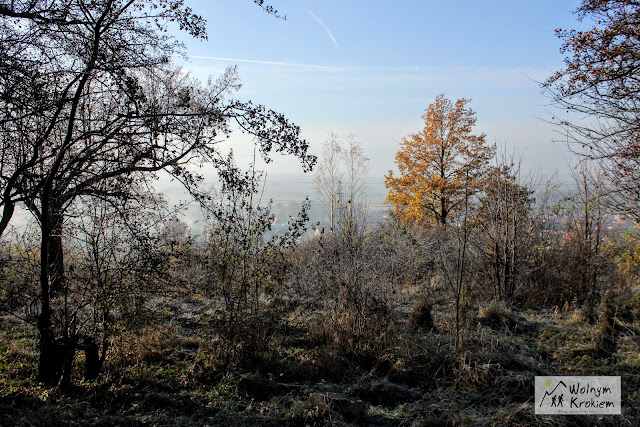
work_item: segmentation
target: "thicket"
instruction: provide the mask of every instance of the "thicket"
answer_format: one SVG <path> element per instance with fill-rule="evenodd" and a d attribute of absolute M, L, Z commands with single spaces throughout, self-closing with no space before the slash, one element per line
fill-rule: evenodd
<path fill-rule="evenodd" d="M 518 203 L 518 238 L 498 232 L 500 218 L 487 218 L 498 201 L 479 200 L 476 219 L 451 227 L 408 225 L 392 216 L 378 224 L 353 227 L 353 221 L 364 222 L 366 217 L 346 218 L 338 216 L 335 231 L 309 235 L 306 202 L 286 233 L 269 235 L 273 219 L 268 203 L 259 205 L 259 175 L 247 173 L 242 187 L 222 187 L 223 202 L 212 207 L 210 226 L 204 235 L 194 237 L 180 220 L 171 216 L 163 221 L 141 211 L 140 205 L 129 206 L 130 222 L 120 223 L 109 211 L 109 205 L 86 205 L 67 226 L 72 239 L 64 240 L 68 275 L 66 291 L 56 302 L 64 315 L 55 319 L 57 327 L 71 330 L 70 335 L 83 337 L 87 363 L 103 364 L 115 341 L 140 327 L 189 313 L 189 301 L 207 300 L 210 305 L 206 312 L 192 315 L 194 325 L 204 326 L 224 365 L 251 363 L 255 355 L 273 350 L 268 344 L 281 328 L 303 324 L 321 341 L 330 343 L 358 363 L 372 366 L 393 343 L 395 327 L 427 331 L 436 328 L 431 311 L 434 301 L 448 301 L 458 317 L 458 329 L 465 327 L 468 309 L 501 301 L 505 308 L 545 308 L 594 310 L 605 301 L 618 301 L 617 315 L 636 317 L 640 309 L 635 289 L 640 268 L 638 231 L 619 217 L 605 216 L 593 200 L 585 202 L 579 192 L 559 198 L 542 196 L 538 205 Z M 37 320 L 38 285 L 34 278 L 38 268 L 38 241 L 28 234 L 2 241 L 2 310 L 33 324 Z M 464 267 L 456 257 L 463 238 L 467 240 Z M 180 311 L 164 309 L 168 301 L 186 301 Z M 87 366 L 86 378 L 95 378 L 98 368 Z M 597 322 L 598 314 L 585 315 L 588 322 Z"/>

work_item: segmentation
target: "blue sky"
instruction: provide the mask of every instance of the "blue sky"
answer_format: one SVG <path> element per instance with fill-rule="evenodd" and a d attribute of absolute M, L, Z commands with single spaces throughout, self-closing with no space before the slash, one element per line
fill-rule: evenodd
<path fill-rule="evenodd" d="M 184 42 L 191 58 L 183 67 L 202 80 L 220 75 L 228 66 L 237 65 L 243 87 L 235 96 L 242 100 L 251 100 L 283 113 L 300 127 L 314 154 L 318 154 L 330 130 L 344 137 L 351 132 L 360 140 L 371 161 L 367 180 L 372 209 L 384 209 L 384 174 L 394 167 L 394 157 L 402 138 L 420 130 L 424 124 L 420 116 L 438 94 L 443 93 L 450 99 L 473 98 L 471 106 L 477 113 L 477 131 L 487 133 L 487 141 L 504 143 L 522 153 L 524 167 L 550 177 L 557 169 L 560 179 L 569 180 L 570 173 L 566 166 L 570 154 L 565 144 L 552 142 L 560 137 L 552 126 L 541 120 L 557 113 L 550 108 L 537 83 L 562 67 L 563 59 L 554 29 L 582 27 L 572 12 L 579 6 L 579 0 L 487 0 L 481 1 L 389 0 L 266 0 L 288 18 L 283 20 L 267 15 L 250 0 L 185 0 L 186 4 L 207 19 L 209 40 L 203 42 L 190 39 L 176 30 L 174 35 Z M 314 198 L 311 173 L 304 175 L 299 163 L 293 158 L 277 157 L 265 168 L 267 175 L 266 196 L 276 203 L 301 202 L 306 194 Z M 237 131 L 230 143 L 240 164 L 247 165 L 252 157 L 250 140 Z M 157 187 L 174 203 L 187 198 L 179 185 L 163 176 Z M 189 225 L 203 226 L 197 209 L 190 209 L 186 216 Z"/>
<path fill-rule="evenodd" d="M 471 106 L 477 113 L 477 131 L 486 133 L 488 142 L 505 143 L 523 153 L 525 166 L 549 175 L 559 168 L 561 177 L 569 154 L 566 145 L 552 142 L 559 137 L 553 127 L 540 119 L 550 117 L 553 112 L 537 84 L 562 66 L 563 56 L 559 53 L 560 41 L 553 32 L 557 28 L 578 28 L 580 24 L 573 13 L 580 3 L 576 0 L 412 1 L 352 0 L 335 1 L 285 0 L 268 2 L 286 16 L 286 21 L 264 14 L 251 0 L 187 0 L 187 4 L 208 20 L 208 41 L 194 41 L 181 36 L 192 59 L 183 66 L 202 79 L 220 74 L 226 66 L 237 65 L 243 86 L 236 98 L 251 100 L 283 113 L 300 126 L 314 153 L 319 153 L 323 142 L 331 129 L 344 137 L 352 131 L 371 159 L 369 181 L 381 183 L 386 172 L 394 167 L 393 159 L 402 138 L 421 129 L 423 111 L 442 92 L 450 99 L 473 98 Z M 268 170 L 270 174 L 302 174 L 300 166 L 292 159 L 278 158 Z M 236 146 L 249 146 L 239 134 L 234 138 Z M 240 159 L 250 157 L 240 149 Z"/>

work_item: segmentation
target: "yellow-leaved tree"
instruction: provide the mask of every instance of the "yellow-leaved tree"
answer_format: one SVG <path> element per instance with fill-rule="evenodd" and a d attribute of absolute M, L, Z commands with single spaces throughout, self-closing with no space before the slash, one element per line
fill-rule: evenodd
<path fill-rule="evenodd" d="M 391 170 L 385 177 L 385 184 L 388 190 L 387 203 L 393 204 L 396 215 L 406 222 L 447 225 L 458 212 L 465 209 L 466 200 L 478 190 L 481 175 L 495 151 L 494 147 L 486 145 L 485 134 L 477 134 L 472 133 L 476 120 L 476 113 L 466 105 L 471 101 L 463 98 L 454 103 L 441 95 L 437 96 L 435 102 L 429 106 L 422 117 L 425 122 L 423 130 L 403 140 L 396 155 L 396 162 L 399 172 L 397 178 Z"/>

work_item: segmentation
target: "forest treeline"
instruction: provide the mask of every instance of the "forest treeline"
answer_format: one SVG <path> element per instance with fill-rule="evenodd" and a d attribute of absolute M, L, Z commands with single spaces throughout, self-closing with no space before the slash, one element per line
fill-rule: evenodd
<path fill-rule="evenodd" d="M 201 347 L 188 375 L 220 381 L 228 370 L 267 366 L 284 338 L 305 330 L 306 339 L 361 367 L 386 375 L 410 359 L 428 375 L 451 375 L 452 371 L 435 369 L 441 359 L 426 360 L 422 341 L 427 335 L 445 341 L 452 354 L 462 354 L 473 339 L 477 309 L 486 323 L 508 321 L 508 310 L 549 309 L 581 313 L 581 321 L 599 327 L 599 358 L 615 354 L 620 321 L 636 324 L 640 311 L 640 253 L 637 100 L 635 68 L 639 49 L 640 8 L 633 1 L 584 0 L 578 14 L 596 19 L 598 26 L 584 32 L 560 31 L 567 66 L 542 84 L 542 90 L 562 109 L 587 115 L 593 122 L 553 119 L 580 148 L 581 161 L 574 166 L 572 191 L 563 193 L 557 182 L 523 174 L 526 158 L 486 142 L 486 135 L 473 133 L 477 118 L 467 99 L 452 101 L 440 94 L 424 112 L 424 129 L 399 142 L 396 164 L 399 171 L 385 176 L 390 212 L 382 222 L 369 225 L 364 180 L 367 174 L 366 149 L 351 135 L 345 143 L 331 133 L 319 158 L 308 154 L 309 145 L 285 116 L 260 105 L 232 99 L 239 83 L 234 67 L 205 86 L 182 73 L 169 60 L 183 49 L 163 32 L 170 23 L 196 38 L 206 38 L 205 21 L 179 0 L 1 1 L 0 188 L 0 312 L 36 331 L 38 356 L 31 372 L 45 387 L 97 380 L 109 365 L 109 372 L 125 372 L 143 331 L 175 326 L 186 336 L 198 336 Z M 237 128 L 254 135 L 256 153 L 268 163 L 273 152 L 296 156 L 305 171 L 315 170 L 314 186 L 330 220 L 322 224 L 310 224 L 308 199 L 284 232 L 274 233 L 271 206 L 261 200 L 262 174 L 253 167 L 243 171 L 219 145 Z M 159 173 L 166 173 L 183 184 L 208 218 L 208 230 L 193 236 L 176 211 L 152 187 Z M 215 197 L 198 171 L 202 164 L 214 165 L 219 177 Z M 14 211 L 20 205 L 34 218 L 27 228 L 12 228 Z M 254 1 L 276 20 L 283 17 L 269 5 Z M 395 342 L 400 330 L 410 334 L 402 346 Z M 407 368 L 406 376 L 420 374 Z"/>

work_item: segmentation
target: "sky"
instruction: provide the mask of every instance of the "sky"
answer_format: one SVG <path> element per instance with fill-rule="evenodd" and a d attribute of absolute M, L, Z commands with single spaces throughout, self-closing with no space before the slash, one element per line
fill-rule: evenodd
<path fill-rule="evenodd" d="M 195 77 L 204 80 L 221 75 L 228 66 L 236 66 L 243 86 L 234 96 L 243 101 L 251 100 L 283 114 L 300 127 L 312 154 L 320 154 L 323 143 L 331 130 L 345 139 L 350 132 L 360 141 L 370 161 L 367 183 L 371 209 L 386 210 L 384 176 L 394 166 L 394 157 L 403 138 L 422 129 L 421 115 L 440 93 L 450 99 L 471 98 L 470 106 L 477 114 L 476 132 L 485 133 L 488 143 L 503 144 L 522 155 L 524 169 L 548 178 L 556 172 L 560 180 L 570 182 L 570 152 L 555 127 L 547 122 L 552 115 L 558 115 L 540 89 L 540 83 L 564 65 L 555 29 L 583 29 L 589 24 L 578 22 L 573 12 L 579 6 L 580 0 L 449 0 L 340 0 L 268 0 L 286 19 L 278 19 L 264 12 L 251 0 L 185 0 L 185 4 L 207 20 L 208 41 L 193 40 L 175 28 L 169 28 L 169 33 L 184 42 L 188 60 L 173 58 Z M 313 174 L 303 174 L 301 164 L 294 158 L 275 155 L 273 164 L 258 166 L 267 172 L 265 195 L 277 204 L 300 203 L 306 195 L 317 200 L 311 183 Z M 244 135 L 236 131 L 229 142 L 240 165 L 246 166 L 252 159 L 252 142 Z M 156 188 L 167 195 L 170 203 L 188 199 L 180 185 L 163 177 Z M 191 209 L 184 216 L 192 227 L 202 222 L 197 208 Z"/>
<path fill-rule="evenodd" d="M 330 130 L 345 138 L 351 132 L 360 142 L 371 161 L 367 181 L 383 190 L 384 175 L 394 168 L 394 157 L 402 139 L 422 128 L 424 111 L 442 92 L 448 99 L 471 98 L 470 106 L 477 114 L 476 133 L 484 132 L 489 143 L 505 144 L 522 155 L 525 168 L 549 176 L 557 170 L 561 178 L 568 177 L 569 151 L 554 127 L 546 122 L 555 112 L 538 84 L 564 65 L 555 28 L 581 28 L 573 12 L 580 4 L 577 0 L 408 1 L 356 0 L 273 0 L 269 1 L 286 19 L 277 19 L 265 13 L 250 0 L 187 0 L 186 4 L 208 21 L 208 41 L 197 41 L 176 32 L 190 58 L 183 66 L 195 76 L 204 80 L 221 74 L 226 67 L 237 65 L 242 87 L 234 96 L 241 100 L 250 100 L 280 112 L 300 127 L 314 154 L 318 154 Z M 279 178 L 279 183 L 311 181 L 312 175 L 304 175 L 296 159 L 277 156 L 266 169 L 268 176 Z M 238 133 L 230 141 L 241 165 L 251 157 L 250 142 Z"/>

